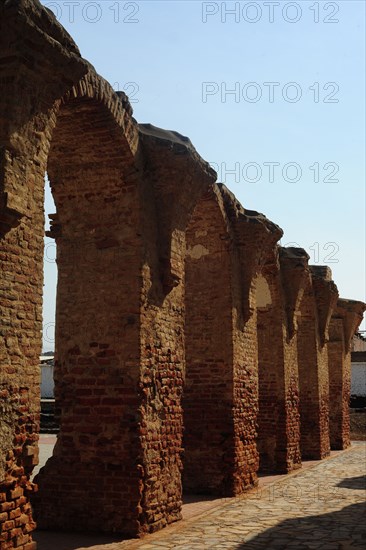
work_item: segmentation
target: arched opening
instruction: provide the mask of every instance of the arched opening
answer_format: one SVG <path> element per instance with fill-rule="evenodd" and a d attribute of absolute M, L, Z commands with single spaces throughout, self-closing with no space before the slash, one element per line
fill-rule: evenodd
<path fill-rule="evenodd" d="M 56 212 L 56 208 L 50 187 L 48 175 L 46 172 L 45 181 L 45 197 L 44 201 L 45 217 L 44 255 L 44 275 L 43 308 L 43 332 L 42 353 L 54 353 L 55 341 L 55 319 L 56 293 L 58 274 L 56 256 L 56 244 L 54 239 L 48 236 L 50 229 L 50 218 Z M 53 388 L 46 388 L 50 394 Z"/>
<path fill-rule="evenodd" d="M 187 494 L 229 494 L 232 490 L 232 476 L 234 456 L 233 389 L 233 364 L 232 271 L 230 249 L 230 238 L 226 224 L 215 194 L 211 189 L 197 204 L 186 232 L 185 291 L 185 329 L 186 371 L 183 398 L 183 418 L 184 422 L 183 491 Z"/>
<path fill-rule="evenodd" d="M 49 232 L 57 244 L 58 281 L 57 286 L 55 346 L 55 390 L 56 408 L 59 413 L 60 429 L 53 455 L 37 476 L 39 491 L 33 501 L 39 527 L 47 529 L 136 532 L 139 500 L 138 471 L 135 464 L 139 446 L 137 430 L 139 359 L 139 312 L 141 253 L 139 191 L 134 179 L 133 158 L 123 133 L 109 110 L 97 100 L 77 96 L 63 103 L 58 112 L 48 157 L 47 170 L 56 209 Z"/>
<path fill-rule="evenodd" d="M 49 183 L 47 172 L 45 178 L 45 196 L 44 201 L 45 221 L 44 252 L 43 271 L 44 275 L 43 288 L 43 303 L 42 350 L 40 358 L 40 432 L 38 444 L 39 448 L 39 463 L 32 472 L 32 479 L 36 476 L 45 463 L 52 455 L 59 429 L 59 425 L 55 409 L 54 380 L 55 323 L 56 290 L 57 282 L 56 242 L 46 234 L 50 229 L 50 218 L 56 210 Z"/>

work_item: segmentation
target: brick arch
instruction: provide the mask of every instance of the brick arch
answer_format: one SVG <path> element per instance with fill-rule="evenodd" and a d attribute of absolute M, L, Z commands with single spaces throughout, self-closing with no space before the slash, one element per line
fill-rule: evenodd
<path fill-rule="evenodd" d="M 1 329 L 6 331 L 0 347 L 1 369 L 1 395 L 6 405 L 6 422 L 1 422 L 0 492 L 6 495 L 8 509 L 17 508 L 27 519 L 23 534 L 9 532 L 9 544 L 22 545 L 30 541 L 30 533 L 34 526 L 29 499 L 36 486 L 28 481 L 38 456 L 39 406 L 39 357 L 41 352 L 44 176 L 47 167 L 57 207 L 51 231 L 58 243 L 59 287 L 58 297 L 56 390 L 61 411 L 61 432 L 55 455 L 39 477 L 40 491 L 33 504 L 40 524 L 71 527 L 80 508 L 85 511 L 88 501 L 98 502 L 98 491 L 94 495 L 90 480 L 98 480 L 102 471 L 115 478 L 115 487 L 121 486 L 125 496 L 136 503 L 121 509 L 117 520 L 99 500 L 109 522 L 101 526 L 93 521 L 93 529 L 118 529 L 123 515 L 131 533 L 138 530 L 139 474 L 137 468 L 131 469 L 117 447 L 117 440 L 129 439 L 128 461 L 139 453 L 136 437 L 131 434 L 132 418 L 137 422 L 136 388 L 138 381 L 138 368 L 123 379 L 122 363 L 138 364 L 138 283 L 141 260 L 137 250 L 139 214 L 132 149 L 123 131 L 131 118 L 118 96 L 100 92 L 109 89 L 97 76 L 89 76 L 90 88 L 86 88 L 87 79 L 62 99 L 44 101 L 42 88 L 35 83 L 33 92 L 40 94 L 34 102 L 19 103 L 20 116 L 12 112 L 13 125 L 19 129 L 14 138 L 6 125 L 0 125 L 2 188 L 0 210 L 1 228 L 0 251 L 1 279 L 10 281 L 5 288 L 8 299 L 2 302 Z M 98 434 L 98 444 L 108 448 L 107 461 L 100 456 L 87 431 L 86 418 L 91 410 L 106 418 L 106 426 Z M 111 293 L 104 301 L 100 292 L 106 283 L 110 290 L 117 287 L 120 295 L 119 306 Z M 87 464 L 84 475 L 75 477 L 75 466 L 69 465 L 72 457 L 81 464 Z M 131 401 L 121 412 L 121 392 Z M 126 465 L 115 475 L 116 457 Z M 120 412 L 122 419 L 118 425 L 111 407 Z M 83 302 L 83 318 L 77 319 L 77 308 Z M 109 307 L 114 310 L 104 320 L 100 314 Z M 95 153 L 102 149 L 109 163 Z M 94 77 L 100 83 L 98 88 L 90 84 Z M 130 493 L 123 478 L 133 485 Z M 57 489 L 51 482 L 56 478 L 60 480 Z M 110 484 L 108 502 L 114 487 Z M 84 148 L 88 137 L 90 149 Z M 75 483 L 67 486 L 73 475 Z M 94 176 L 93 189 L 88 188 Z M 131 122 L 130 137 L 134 126 Z"/>
<path fill-rule="evenodd" d="M 31 109 L 38 111 L 22 134 L 21 179 L 16 162 L 7 156 L 5 168 L 9 170 L 8 189 L 13 190 L 15 180 L 21 193 L 11 195 L 8 211 L 15 212 L 1 242 L 5 272 L 16 273 L 19 268 L 11 252 L 20 240 L 27 249 L 20 257 L 24 268 L 15 287 L 21 308 L 30 301 L 31 305 L 23 321 L 17 321 L 18 309 L 13 309 L 9 336 L 14 358 L 2 360 L 23 386 L 16 387 L 9 381 L 6 389 L 11 411 L 13 431 L 2 444 L 14 460 L 8 459 L 12 488 L 18 488 L 28 497 L 34 485 L 24 482 L 24 467 L 28 476 L 36 463 L 39 414 L 38 360 L 41 349 L 42 268 L 44 175 L 47 168 L 57 211 L 52 220 L 50 235 L 56 239 L 59 274 L 56 331 L 56 394 L 61 412 L 61 430 L 54 454 L 37 478 L 39 490 L 33 502 L 39 527 L 116 532 L 132 535 L 159 528 L 179 518 L 181 505 L 179 461 L 181 434 L 178 376 L 184 365 L 182 299 L 183 288 L 184 222 L 176 213 L 176 204 L 167 198 L 179 192 L 182 216 L 187 219 L 196 199 L 213 181 L 214 173 L 190 145 L 171 143 L 162 130 L 157 139 L 145 135 L 145 146 L 141 147 L 141 130 L 132 118 L 128 102 L 112 92 L 110 86 L 90 69 L 88 75 L 59 99 L 42 104 L 43 96 Z M 169 295 L 165 300 L 165 282 L 173 269 L 179 284 L 167 285 Z M 17 415 L 24 417 L 21 437 L 13 438 L 18 420 Z M 152 301 L 150 289 L 164 288 L 164 296 Z M 26 336 L 23 349 L 16 349 L 11 339 Z M 166 165 L 168 161 L 181 178 L 173 181 Z M 176 445 L 166 445 L 167 432 L 175 439 Z M 7 138 L 6 128 L 0 127 L 1 139 Z M 30 513 L 27 530 L 35 526 Z M 172 258 L 165 252 L 172 241 Z M 9 392 L 13 393 L 16 406 L 12 405 Z M 28 417 L 23 415 L 25 401 Z M 31 290 L 23 283 L 30 280 Z M 81 465 L 75 476 L 75 464 Z M 158 224 L 160 213 L 164 223 Z"/>
<path fill-rule="evenodd" d="M 137 426 L 139 363 L 139 306 L 140 294 L 139 277 L 142 263 L 141 210 L 139 185 L 136 176 L 135 159 L 123 130 L 126 122 L 120 99 L 114 94 L 109 94 L 109 85 L 90 74 L 57 104 L 47 164 L 47 171 L 57 211 L 52 217 L 50 236 L 56 239 L 58 274 L 56 320 L 55 380 L 56 407 L 60 412 L 60 432 L 53 455 L 36 479 L 39 489 L 34 504 L 38 526 L 45 528 L 53 528 L 105 530 L 123 530 L 127 524 L 132 533 L 137 527 L 138 486 L 139 474 L 137 466 L 131 467 L 139 453 Z M 109 509 L 113 501 L 116 515 L 111 515 Z M 78 476 L 74 475 L 75 463 L 80 465 Z M 113 476 L 113 483 L 105 481 L 108 476 Z M 99 489 L 102 478 L 103 489 Z"/>
<path fill-rule="evenodd" d="M 90 226 L 95 225 L 93 237 L 103 247 L 102 238 L 108 239 L 108 226 L 113 233 L 112 226 L 118 222 L 117 217 L 105 224 L 104 233 L 100 222 L 103 212 L 90 209 L 98 200 L 101 208 L 109 208 L 117 214 L 119 210 L 118 202 L 123 194 L 125 202 L 134 185 L 137 189 L 136 162 L 138 143 L 138 126 L 132 117 L 132 109 L 125 94 L 118 95 L 105 80 L 90 69 L 87 75 L 54 104 L 46 131 L 48 135 L 47 151 L 47 171 L 54 200 L 58 212 L 51 219 L 50 236 L 56 239 L 66 233 L 71 234 L 75 229 L 76 215 L 83 213 L 96 218 L 89 221 Z M 137 192 L 130 198 L 134 211 L 139 208 L 139 196 Z M 118 221 L 122 224 L 126 217 L 126 210 L 121 209 Z M 138 228 L 140 219 L 136 218 L 135 222 Z M 85 227 L 88 227 L 88 220 L 84 219 Z M 104 247 L 109 248 L 106 241 Z"/>
<path fill-rule="evenodd" d="M 134 155 L 138 147 L 138 125 L 132 116 L 133 112 L 127 96 L 124 92 L 115 91 L 109 83 L 104 78 L 97 74 L 92 66 L 88 63 L 88 72 L 73 86 L 69 88 L 62 98 L 56 101 L 54 110 L 57 118 L 60 113 L 71 105 L 74 100 L 94 101 L 95 105 L 99 104 L 99 113 L 103 120 L 105 126 L 109 125 L 110 136 L 119 141 L 120 151 L 128 149 Z M 99 127 L 94 126 L 94 130 L 98 133 Z M 101 115 L 103 111 L 104 116 Z"/>

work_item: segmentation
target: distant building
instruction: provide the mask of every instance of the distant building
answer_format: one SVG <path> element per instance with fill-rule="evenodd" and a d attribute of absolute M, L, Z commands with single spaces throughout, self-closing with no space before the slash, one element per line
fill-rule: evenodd
<path fill-rule="evenodd" d="M 54 380 L 53 376 L 54 372 L 54 355 L 43 355 L 40 357 L 41 375 L 41 399 L 54 399 Z"/>
<path fill-rule="evenodd" d="M 364 331 L 358 331 L 354 336 L 352 340 L 351 349 L 352 352 L 366 352 L 366 332 Z"/>
<path fill-rule="evenodd" d="M 355 335 L 352 342 L 351 363 L 351 406 L 354 407 L 361 408 L 366 407 L 366 342 L 365 333 L 360 332 Z"/>

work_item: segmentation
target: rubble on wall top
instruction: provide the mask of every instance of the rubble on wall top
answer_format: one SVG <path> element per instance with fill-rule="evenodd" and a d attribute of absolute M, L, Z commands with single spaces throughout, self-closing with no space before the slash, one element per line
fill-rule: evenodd
<path fill-rule="evenodd" d="M 332 279 L 332 273 L 331 269 L 327 266 L 319 266 L 311 265 L 310 268 L 311 272 L 314 277 L 322 278 L 326 281 L 331 281 Z"/>
<path fill-rule="evenodd" d="M 228 215 L 248 223 L 260 224 L 265 228 L 268 233 L 272 233 L 276 235 L 277 240 L 282 237 L 283 231 L 279 226 L 270 220 L 263 214 L 253 210 L 245 209 L 232 192 L 228 189 L 226 185 L 222 183 L 216 183 L 219 189 L 223 199 L 226 210 Z"/>
<path fill-rule="evenodd" d="M 280 246 L 279 251 L 281 258 L 286 259 L 304 259 L 309 260 L 310 256 L 308 254 L 305 249 L 298 247 L 284 247 Z"/>
<path fill-rule="evenodd" d="M 196 173 L 195 178 L 199 178 L 199 174 L 207 176 L 211 184 L 215 182 L 217 175 L 215 171 L 208 162 L 201 157 L 188 137 L 184 136 L 177 132 L 172 130 L 166 130 L 155 126 L 151 124 L 138 124 L 137 127 L 140 141 L 143 145 L 147 159 L 162 155 L 161 146 L 168 152 L 173 154 L 165 156 L 166 167 L 170 162 L 175 169 L 180 165 L 182 170 L 186 170 L 186 164 L 181 165 L 181 160 L 184 164 L 189 158 Z M 151 165 L 155 164 L 150 159 Z"/>
<path fill-rule="evenodd" d="M 361 301 L 343 298 L 339 298 L 336 306 L 346 309 L 350 311 L 358 311 L 361 315 L 366 309 L 366 304 Z"/>
<path fill-rule="evenodd" d="M 183 147 L 192 151 L 196 151 L 192 143 L 189 138 L 175 131 L 162 129 L 151 124 L 147 123 L 148 124 L 140 124 L 138 125 L 140 133 L 166 142 L 170 144 L 177 144 Z"/>
<path fill-rule="evenodd" d="M 37 0 L 4 0 L 0 2 L 0 11 L 13 11 L 17 17 L 21 14 L 25 15 L 30 25 L 35 27 L 50 39 L 57 41 L 62 46 L 74 54 L 80 56 L 80 52 L 75 42 L 70 35 L 58 21 L 53 12 Z"/>

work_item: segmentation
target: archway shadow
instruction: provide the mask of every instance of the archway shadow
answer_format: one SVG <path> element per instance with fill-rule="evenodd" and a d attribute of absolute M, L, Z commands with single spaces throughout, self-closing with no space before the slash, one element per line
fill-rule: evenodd
<path fill-rule="evenodd" d="M 352 489 L 357 490 L 366 490 L 366 475 L 360 475 L 362 476 L 358 476 L 350 478 L 346 478 L 337 484 L 337 487 Z M 366 522 L 366 517 L 365 520 Z"/>
<path fill-rule="evenodd" d="M 366 509 L 366 503 L 360 503 L 347 506 L 339 511 L 318 515 L 288 519 L 256 536 L 247 535 L 246 540 L 237 546 L 235 550 L 278 550 L 293 549 L 304 550 L 322 548 L 329 550 L 349 550 L 366 548 L 366 523 L 365 519 Z"/>
<path fill-rule="evenodd" d="M 103 549 L 116 548 L 116 543 L 124 541 L 121 536 L 110 536 L 101 534 L 61 532 L 53 531 L 38 530 L 33 533 L 33 540 L 37 542 L 37 550 L 78 550 L 82 548 L 88 548 L 103 545 Z M 138 539 L 131 539 L 132 542 Z"/>

